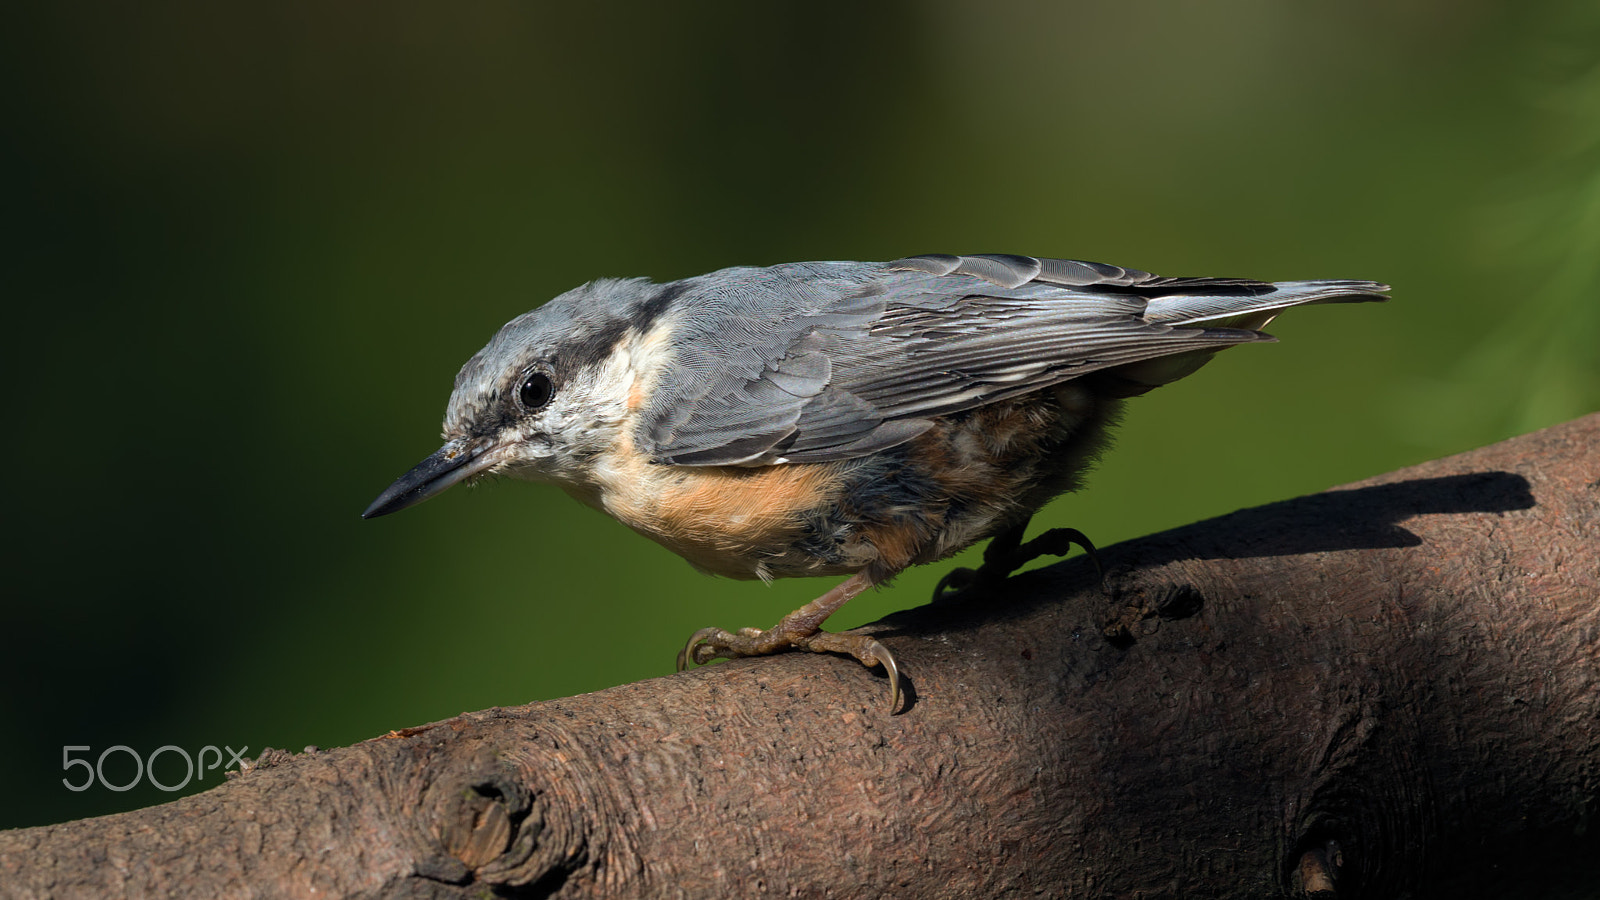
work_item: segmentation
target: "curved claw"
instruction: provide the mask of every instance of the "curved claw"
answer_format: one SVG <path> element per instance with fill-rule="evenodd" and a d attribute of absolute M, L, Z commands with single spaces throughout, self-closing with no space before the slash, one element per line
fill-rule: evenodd
<path fill-rule="evenodd" d="M 1105 571 L 1096 547 L 1085 533 L 1075 528 L 1059 527 L 1050 530 L 1022 547 L 1023 553 L 1031 558 L 1044 555 L 1066 556 L 1073 546 L 1081 547 L 1103 584 L 1105 577 Z"/>
<path fill-rule="evenodd" d="M 695 659 L 694 652 L 699 646 L 706 643 L 723 630 L 716 627 L 705 627 L 695 632 L 688 640 L 685 645 L 678 653 L 676 659 L 676 671 L 681 672 L 686 671 L 691 661 L 700 664 L 699 660 Z"/>
<path fill-rule="evenodd" d="M 892 715 L 896 713 L 900 706 L 902 695 L 898 664 L 891 653 L 880 642 L 873 640 L 865 648 L 866 652 L 875 658 L 878 663 L 883 666 L 889 681 L 891 694 L 888 712 Z"/>

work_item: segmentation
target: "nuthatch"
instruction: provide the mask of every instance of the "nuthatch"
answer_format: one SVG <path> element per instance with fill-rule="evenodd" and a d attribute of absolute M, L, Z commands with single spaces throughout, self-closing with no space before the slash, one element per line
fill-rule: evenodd
<path fill-rule="evenodd" d="M 1311 303 L 1383 300 L 1387 285 L 1365 281 L 1264 282 L 1226 278 L 1167 278 L 1104 264 L 1008 255 L 925 255 L 888 262 L 819 262 L 730 269 L 660 285 L 641 279 L 593 281 L 509 322 L 457 374 L 444 422 L 444 445 L 386 489 L 363 514 L 367 519 L 405 509 L 457 484 L 495 473 L 552 483 L 680 555 L 702 572 L 743 579 L 836 575 L 849 578 L 765 631 L 704 629 L 692 636 L 678 663 L 768 654 L 790 647 L 851 654 L 867 666 L 883 665 L 891 681 L 891 710 L 899 706 L 899 671 L 889 651 L 868 635 L 822 632 L 820 625 L 849 599 L 913 565 L 941 560 L 985 538 L 997 537 L 983 567 L 1014 570 L 1020 537 L 1031 515 L 1054 497 L 1079 486 L 1123 400 L 1184 377 L 1232 345 L 1274 340 L 1260 330 L 1283 308 Z"/>

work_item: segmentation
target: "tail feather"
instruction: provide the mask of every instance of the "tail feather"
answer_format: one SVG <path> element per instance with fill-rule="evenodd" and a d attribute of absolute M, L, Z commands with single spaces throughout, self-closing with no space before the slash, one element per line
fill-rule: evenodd
<path fill-rule="evenodd" d="M 1259 329 L 1272 319 L 1279 310 L 1294 306 L 1322 303 L 1386 301 L 1389 285 L 1367 281 L 1299 281 L 1272 283 L 1273 292 L 1260 294 L 1177 294 L 1151 298 L 1145 317 L 1153 322 L 1178 325 L 1200 324 Z"/>
<path fill-rule="evenodd" d="M 1145 315 L 1150 321 L 1180 326 L 1201 325 L 1208 330 L 1240 329 L 1255 333 L 1259 341 L 1273 341 L 1272 336 L 1259 332 L 1280 312 L 1287 307 L 1320 303 L 1386 301 L 1387 284 L 1365 281 L 1307 281 L 1273 283 L 1273 292 L 1254 294 L 1177 294 L 1151 298 Z M 1119 380 L 1121 396 L 1132 396 L 1185 377 L 1204 366 L 1223 346 L 1150 359 L 1108 370 Z"/>

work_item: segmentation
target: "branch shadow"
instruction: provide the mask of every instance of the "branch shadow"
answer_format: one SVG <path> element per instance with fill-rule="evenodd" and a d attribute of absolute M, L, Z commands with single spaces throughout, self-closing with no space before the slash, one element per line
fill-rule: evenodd
<path fill-rule="evenodd" d="M 1336 490 L 1250 508 L 1111 546 L 1100 551 L 1101 560 L 1113 571 L 1129 567 L 1148 568 L 1185 560 L 1240 559 L 1419 546 L 1423 540 L 1401 524 L 1421 515 L 1502 513 L 1533 508 L 1536 504 L 1527 478 L 1510 472 L 1488 471 Z M 1040 606 L 1058 602 L 1064 587 L 1092 583 L 1100 579 L 1086 557 L 1076 556 L 1045 567 L 1019 572 L 1000 584 L 992 597 L 951 596 L 889 615 L 877 623 L 879 637 L 977 626 L 1025 615 Z"/>
<path fill-rule="evenodd" d="M 1334 491 L 1268 504 L 1170 530 L 1145 541 L 1137 560 L 1144 565 L 1198 559 L 1278 557 L 1322 552 L 1413 547 L 1423 542 L 1400 523 L 1421 515 L 1499 513 L 1529 509 L 1537 504 L 1525 477 L 1501 470 L 1427 478 Z"/>

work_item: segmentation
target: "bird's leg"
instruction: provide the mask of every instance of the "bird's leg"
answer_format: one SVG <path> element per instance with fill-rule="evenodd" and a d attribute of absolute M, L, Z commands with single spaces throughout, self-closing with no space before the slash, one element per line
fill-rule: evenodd
<path fill-rule="evenodd" d="M 684 671 L 691 661 L 700 666 L 718 658 L 734 658 L 767 655 L 792 647 L 820 653 L 841 653 L 851 655 L 867 667 L 882 665 L 889 677 L 891 694 L 890 711 L 898 709 L 900 698 L 898 667 L 892 655 L 880 642 L 868 635 L 825 632 L 820 629 L 823 622 L 847 602 L 874 584 L 873 579 L 865 571 L 857 573 L 816 599 L 783 617 L 776 625 L 764 631 L 748 627 L 735 634 L 713 626 L 696 631 L 677 656 L 677 670 Z"/>
<path fill-rule="evenodd" d="M 984 560 L 979 569 L 960 567 L 953 569 L 941 578 L 934 591 L 934 600 L 961 593 L 979 581 L 988 583 L 1000 581 L 1014 569 L 1008 569 L 996 576 L 996 571 L 1002 564 L 998 561 L 1003 557 L 1009 557 L 1021 544 L 1029 520 L 1025 520 L 993 536 L 984 550 Z"/>
<path fill-rule="evenodd" d="M 946 574 L 935 589 L 935 600 L 944 599 L 961 593 L 976 585 L 988 589 L 1003 581 L 1019 568 L 1044 555 L 1066 556 L 1075 544 L 1083 549 L 1103 583 L 1104 571 L 1094 545 L 1084 533 L 1074 528 L 1058 528 L 1052 529 L 1024 544 L 1022 540 L 1029 520 L 1025 520 L 993 536 L 984 552 L 984 561 L 978 569 L 958 568 Z"/>

